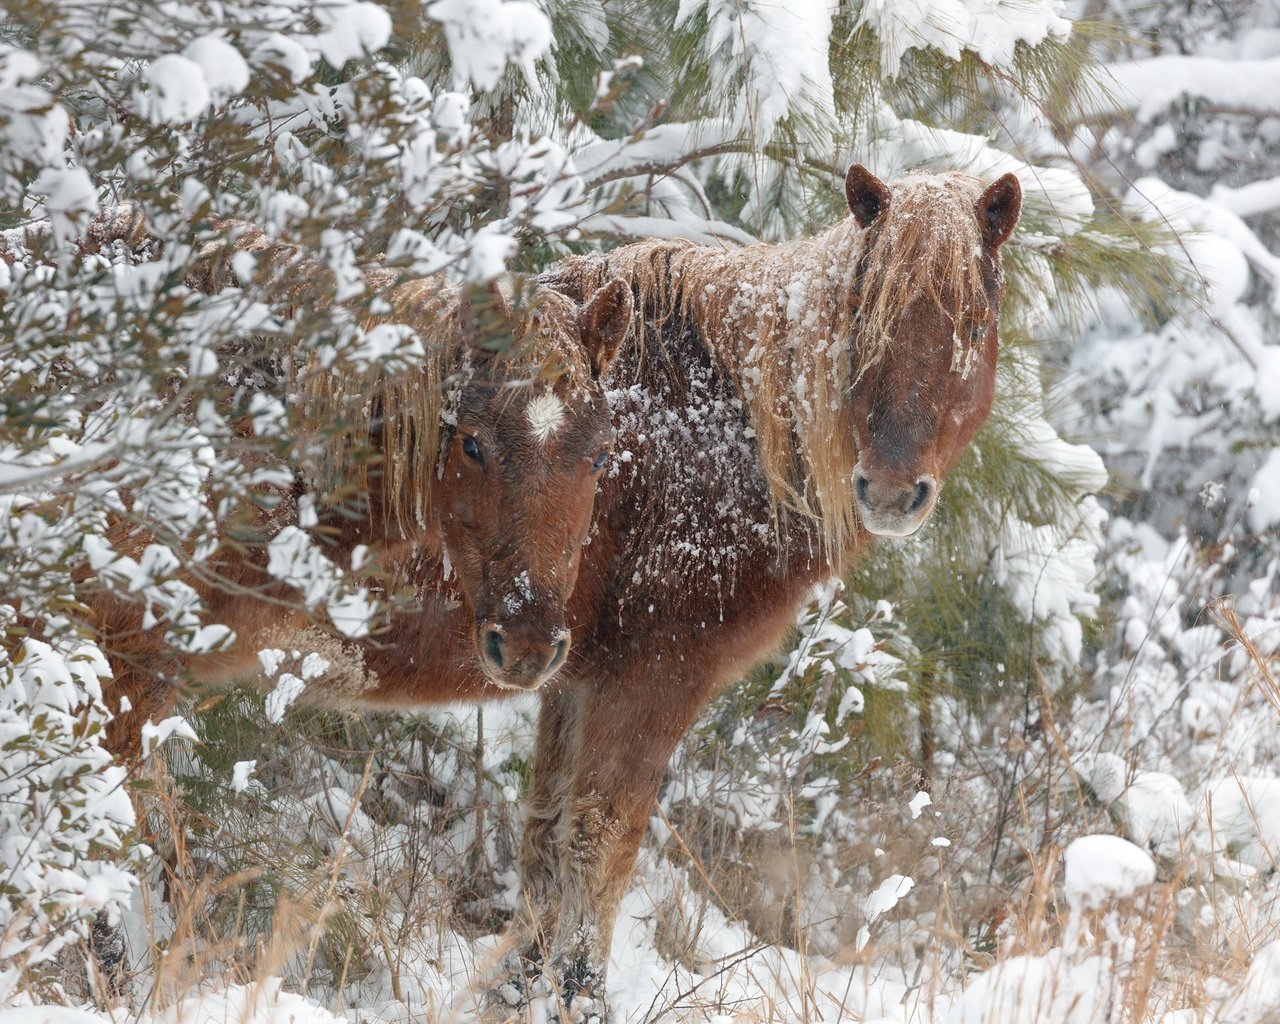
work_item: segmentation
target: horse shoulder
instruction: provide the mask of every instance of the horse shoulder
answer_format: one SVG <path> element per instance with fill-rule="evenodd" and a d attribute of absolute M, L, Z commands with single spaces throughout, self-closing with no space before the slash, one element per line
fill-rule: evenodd
<path fill-rule="evenodd" d="M 781 537 L 771 519 L 768 492 L 752 448 L 752 433 L 731 387 L 705 358 L 697 359 L 679 339 L 650 340 L 642 365 L 625 364 L 614 397 L 617 452 L 598 499 L 596 521 L 574 595 L 575 641 L 582 673 L 614 678 L 646 663 L 656 684 L 693 692 L 710 692 L 735 680 L 782 644 L 810 587 L 827 572 L 814 536 Z"/>

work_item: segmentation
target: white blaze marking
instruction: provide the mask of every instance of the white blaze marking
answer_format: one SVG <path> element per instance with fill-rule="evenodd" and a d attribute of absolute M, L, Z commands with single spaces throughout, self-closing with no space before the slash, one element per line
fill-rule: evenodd
<path fill-rule="evenodd" d="M 556 395 L 549 393 L 538 395 L 530 401 L 526 409 L 526 417 L 533 437 L 541 444 L 545 444 L 551 436 L 563 424 L 566 414 L 564 405 Z"/>

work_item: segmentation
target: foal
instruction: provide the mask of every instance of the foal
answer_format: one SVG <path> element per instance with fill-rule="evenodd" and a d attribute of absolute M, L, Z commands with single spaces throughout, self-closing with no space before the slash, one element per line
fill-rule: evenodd
<path fill-rule="evenodd" d="M 720 690 L 778 647 L 815 584 L 845 570 L 874 536 L 906 537 L 928 520 L 946 475 L 989 413 L 995 382 L 998 313 L 1003 289 L 1000 251 L 1019 218 L 1022 191 L 1010 174 L 987 187 L 964 175 L 913 175 L 888 186 L 856 164 L 844 182 L 851 216 L 821 235 L 784 246 L 761 245 L 729 251 L 655 240 L 565 261 L 542 278 L 577 301 L 618 275 L 633 288 L 638 329 L 608 377 L 618 448 L 626 453 L 600 485 L 591 537 L 569 606 L 575 651 L 543 699 L 520 864 L 525 904 L 518 930 L 522 971 L 546 962 L 567 1004 L 577 995 L 594 996 L 595 1012 L 604 1016 L 605 974 L 615 916 L 670 754 L 698 712 Z"/>
<path fill-rule="evenodd" d="M 608 407 L 600 382 L 631 324 L 632 294 L 622 281 L 607 282 L 580 303 L 548 289 L 538 289 L 513 312 L 497 291 L 495 310 L 514 344 L 500 356 L 474 347 L 475 312 L 456 290 L 432 278 L 393 286 L 390 271 L 374 271 L 366 282 L 390 303 L 383 320 L 411 326 L 428 354 L 416 370 L 393 377 L 309 373 L 303 398 L 308 423 L 345 422 L 345 432 L 324 442 L 314 519 L 302 513 L 307 482 L 295 467 L 293 485 L 266 511 L 245 503 L 224 543 L 186 579 L 206 602 L 208 620 L 231 627 L 235 640 L 219 653 L 183 655 L 146 626 L 143 607 L 89 581 L 82 588 L 94 631 L 108 652 L 115 677 L 106 698 L 119 711 L 109 728 L 108 745 L 127 760 L 138 756 L 140 725 L 164 716 L 176 698 L 174 685 L 260 678 L 257 652 L 269 648 L 316 650 L 329 667 L 307 688 L 327 702 L 405 708 L 535 689 L 560 670 L 570 646 L 566 603 L 576 580 L 597 484 L 613 442 Z M 304 606 L 298 589 L 271 572 L 271 539 L 305 544 L 304 534 L 334 562 L 348 568 L 384 602 L 368 637 L 349 640 Z M 295 252 L 249 229 L 229 248 L 296 268 Z M 108 536 L 117 553 L 139 558 L 151 535 L 118 518 Z M 335 478 L 347 478 L 361 500 L 354 511 L 323 500 Z M 191 283 L 213 291 L 230 261 L 215 252 Z M 375 458 L 352 467 L 352 452 L 364 448 Z"/>

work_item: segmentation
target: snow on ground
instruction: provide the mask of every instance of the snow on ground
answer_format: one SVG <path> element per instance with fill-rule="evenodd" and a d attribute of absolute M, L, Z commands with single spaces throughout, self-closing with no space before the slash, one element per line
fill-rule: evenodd
<path fill-rule="evenodd" d="M 143 1014 L 137 1019 L 153 1024 L 338 1024 L 346 1019 L 327 1010 L 313 1001 L 283 990 L 279 979 L 269 979 L 260 983 L 230 986 L 224 990 L 193 995 L 166 1009 Z M 120 1024 L 121 1017 L 112 1014 L 50 1006 L 24 1006 L 0 1010 L 0 1024 Z"/>
<path fill-rule="evenodd" d="M 1156 877 L 1155 863 L 1148 853 L 1123 838 L 1111 835 L 1090 835 L 1074 840 L 1065 850 L 1065 876 L 1064 889 L 1067 900 L 1074 907 L 1097 907 L 1117 898 L 1129 897 L 1153 883 Z"/>
<path fill-rule="evenodd" d="M 1190 1005 L 1169 996 L 1142 1018 L 1160 1024 L 1272 1024 L 1280 983 L 1272 967 L 1280 923 L 1280 889 L 1271 866 L 1280 848 L 1280 780 L 1262 776 L 1223 778 L 1190 795 L 1168 774 L 1136 769 L 1114 753 L 1080 757 L 1074 767 L 1130 839 L 1098 830 L 1068 843 L 1023 894 L 1004 894 L 1011 911 L 994 950 L 976 961 L 947 929 L 972 882 L 993 793 L 979 780 L 941 785 L 877 810 L 874 801 L 832 812 L 827 835 L 836 843 L 848 826 L 867 831 L 885 845 L 865 854 L 874 870 L 851 888 L 817 880 L 818 911 L 845 916 L 846 942 L 782 943 L 761 937 L 745 920 L 729 916 L 699 870 L 650 838 L 620 910 L 612 954 L 608 996 L 618 1022 L 856 1021 L 873 1024 L 1086 1024 L 1112 1020 L 1136 978 L 1145 977 L 1153 928 L 1173 948 L 1186 941 L 1168 921 L 1171 900 L 1197 918 L 1203 950 L 1233 941 L 1257 944 L 1249 971 L 1218 979 Z M 383 908 L 357 953 L 358 978 L 337 989 L 317 975 L 310 985 L 300 984 L 305 951 L 283 957 L 281 976 L 228 985 L 219 973 L 173 1005 L 143 999 L 148 982 L 134 995 L 141 1014 L 20 1006 L 0 1011 L 1 1024 L 291 1024 L 465 1022 L 478 1019 L 492 972 L 507 949 L 501 935 L 468 936 L 431 910 L 411 941 L 375 947 L 433 906 L 449 864 L 462 859 L 476 838 L 470 814 L 438 821 L 427 831 L 388 822 L 371 803 L 359 766 L 312 754 L 298 766 L 311 788 L 294 783 L 286 806 L 261 804 L 275 769 L 259 764 L 249 786 L 247 761 L 230 762 L 222 782 L 234 818 L 261 805 L 273 834 L 304 833 L 325 852 L 351 892 L 371 884 L 385 889 Z M 531 748 L 533 703 L 486 709 L 484 759 L 491 821 L 515 812 L 517 799 L 510 767 Z M 476 737 L 474 711 L 431 715 L 433 725 L 447 730 L 458 757 L 432 755 L 431 783 L 462 790 L 475 780 L 465 758 Z M 164 946 L 178 927 L 153 886 L 140 896 L 128 923 L 135 949 L 147 934 Z M 1048 906 L 1059 892 L 1066 916 L 1055 929 L 1045 920 L 1023 933 L 1036 914 L 1019 901 Z M 197 750 L 179 758 L 174 751 L 173 769 L 181 779 L 210 778 Z M 912 829 L 928 855 L 914 861 L 886 838 Z M 678 807 L 667 800 L 652 822 L 652 837 L 671 836 Z M 498 906 L 514 906 L 515 877 L 497 863 Z M 438 855 L 424 882 L 404 879 L 415 857 Z M 1202 872 L 1194 890 L 1175 880 L 1182 871 Z M 1217 867 L 1196 867 L 1203 852 L 1217 855 Z M 701 801 L 725 801 L 730 796 L 703 792 Z"/>

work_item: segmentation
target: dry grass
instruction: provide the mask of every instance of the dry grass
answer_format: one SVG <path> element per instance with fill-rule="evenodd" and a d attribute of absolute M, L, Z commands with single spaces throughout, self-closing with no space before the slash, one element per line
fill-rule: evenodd
<path fill-rule="evenodd" d="M 1227 600 L 1220 600 L 1213 603 L 1210 610 L 1211 616 L 1238 647 L 1245 653 L 1256 673 L 1253 680 L 1276 713 L 1280 717 L 1280 683 L 1273 670 L 1271 662 L 1280 652 L 1274 650 L 1268 655 L 1261 651 L 1249 635 L 1238 617 L 1233 603 Z"/>
<path fill-rule="evenodd" d="M 1062 895 L 1062 852 L 1075 836 L 1118 829 L 1069 764 L 1067 733 L 1043 681 L 1030 695 L 1034 724 L 930 777 L 933 803 L 916 819 L 906 809 L 923 778 L 910 760 L 871 769 L 849 786 L 831 825 L 816 835 L 807 826 L 813 804 L 794 795 L 781 804 L 781 828 L 743 829 L 724 816 L 716 789 L 744 770 L 724 748 L 686 750 L 675 773 L 711 772 L 713 788 L 701 800 L 657 809 L 662 842 L 650 841 L 634 885 L 647 893 L 655 960 L 661 959 L 669 981 L 633 1021 L 705 1021 L 719 1013 L 735 1021 L 827 1022 L 835 1005 L 855 1020 L 870 985 L 900 985 L 917 1021 L 928 1022 L 982 972 L 1020 957 L 1104 955 L 1126 963 L 1114 992 L 1116 1020 L 1156 1022 L 1178 1008 L 1201 1020 L 1244 975 L 1257 949 L 1280 936 L 1280 920 L 1260 910 L 1258 892 L 1217 872 L 1198 849 L 1160 860 L 1156 885 L 1128 900 L 1086 913 L 1071 908 Z M 377 724 L 340 751 L 321 735 L 286 737 L 292 752 L 270 771 L 275 803 L 318 789 L 321 772 L 342 770 L 351 797 L 300 841 L 296 819 L 287 828 L 246 796 L 237 797 L 236 829 L 256 830 L 255 863 L 221 875 L 207 860 L 210 822 L 164 771 L 138 799 L 155 834 L 160 857 L 144 908 L 149 952 L 130 989 L 133 1013 L 170 1006 L 205 984 L 252 983 L 275 977 L 337 1010 L 360 1005 L 375 990 L 429 1021 L 444 1011 L 443 998 L 476 1000 L 501 945 L 479 955 L 471 977 L 445 981 L 458 938 L 493 933 L 508 911 L 518 815 L 502 791 L 525 769 L 518 764 L 497 775 L 479 757 L 474 734 L 459 736 L 423 727 L 410 743 L 387 750 Z M 1213 613 L 1254 667 L 1250 678 L 1279 717 L 1280 696 L 1270 656 L 1258 650 L 1228 604 Z M 911 876 L 915 888 L 875 922 L 867 921 L 866 896 L 892 872 Z M 268 882 L 273 901 L 266 923 L 253 916 Z"/>

